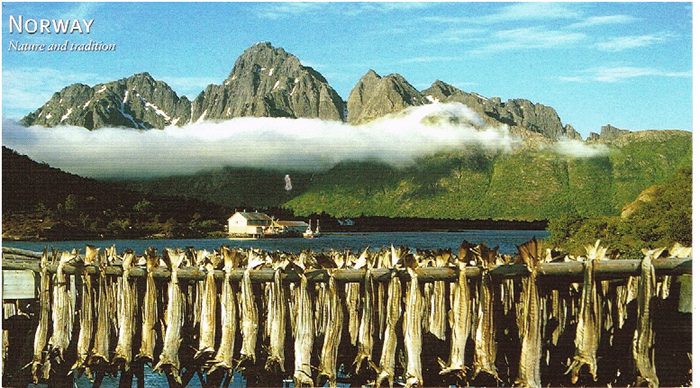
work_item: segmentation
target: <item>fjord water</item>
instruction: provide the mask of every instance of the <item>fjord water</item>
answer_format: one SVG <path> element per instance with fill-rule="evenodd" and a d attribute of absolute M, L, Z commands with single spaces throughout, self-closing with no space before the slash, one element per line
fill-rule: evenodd
<path fill-rule="evenodd" d="M 372 250 L 378 250 L 383 247 L 402 246 L 413 249 L 439 249 L 450 248 L 455 252 L 464 240 L 474 244 L 484 243 L 491 248 L 499 246 L 499 253 L 512 254 L 517 253 L 517 246 L 533 238 L 543 239 L 549 236 L 549 232 L 540 230 L 470 230 L 457 232 L 372 232 L 330 233 L 318 238 L 311 239 L 295 238 L 233 239 L 168 239 L 146 240 L 115 240 L 36 242 L 2 241 L 3 246 L 19 248 L 40 252 L 47 246 L 64 250 L 78 249 L 83 252 L 87 243 L 100 248 L 115 245 L 118 253 L 130 248 L 140 255 L 150 246 L 160 251 L 164 248 L 178 248 L 193 247 L 198 250 L 203 249 L 211 251 L 223 245 L 244 248 L 259 248 L 269 251 L 281 251 L 297 253 L 304 249 L 317 251 L 333 249 L 357 251 L 368 247 Z"/>

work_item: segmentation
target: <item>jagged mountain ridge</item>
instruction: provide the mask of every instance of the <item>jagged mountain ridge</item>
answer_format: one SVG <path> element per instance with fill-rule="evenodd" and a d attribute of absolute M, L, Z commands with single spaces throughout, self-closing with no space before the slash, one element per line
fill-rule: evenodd
<path fill-rule="evenodd" d="M 522 99 L 514 99 L 503 102 L 497 97 L 487 98 L 476 93 L 466 92 L 437 79 L 427 90 L 419 91 L 399 74 L 391 74 L 381 77 L 372 69 L 359 80 L 345 103 L 322 75 L 311 67 L 303 66 L 298 58 L 282 49 L 274 47 L 268 42 L 260 42 L 245 50 L 237 60 L 227 79 L 220 85 L 210 85 L 192 101 L 183 96 L 179 97 L 165 82 L 155 80 L 146 72 L 119 80 L 91 87 L 81 84 L 71 85 L 56 93 L 46 104 L 20 121 L 26 125 L 40 125 L 50 127 L 63 124 L 95 129 L 108 126 L 147 129 L 178 125 L 205 120 L 219 120 L 245 116 L 260 117 L 317 118 L 329 120 L 346 120 L 351 124 L 361 124 L 407 108 L 437 102 L 458 102 L 466 105 L 481 116 L 486 125 L 508 125 L 514 134 L 533 133 L 549 139 L 564 137 L 575 139 L 582 138 L 570 124 L 563 125 L 554 108 Z M 592 134 L 590 140 L 605 141 L 606 136 Z"/>
<path fill-rule="evenodd" d="M 49 101 L 36 111 L 21 119 L 21 124 L 51 127 L 59 125 L 71 125 L 84 127 L 90 130 L 109 126 L 148 129 L 156 128 L 161 129 L 169 125 L 182 125 L 190 120 L 190 101 L 185 97 L 179 97 L 164 81 L 157 81 L 148 73 L 140 73 L 130 77 L 92 87 L 82 84 L 73 84 L 55 93 Z"/>

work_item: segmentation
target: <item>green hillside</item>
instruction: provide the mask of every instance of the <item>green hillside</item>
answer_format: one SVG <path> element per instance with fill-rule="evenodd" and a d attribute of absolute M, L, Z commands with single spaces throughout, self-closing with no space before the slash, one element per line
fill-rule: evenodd
<path fill-rule="evenodd" d="M 606 144 L 609 150 L 606 155 L 589 158 L 566 157 L 546 148 L 533 148 L 512 153 L 496 153 L 475 149 L 440 154 L 421 159 L 412 166 L 401 169 L 377 162 L 361 162 L 343 163 L 324 173 L 318 174 L 306 191 L 286 202 L 284 206 L 300 216 L 324 212 L 337 217 L 377 216 L 464 219 L 502 219 L 523 220 L 552 219 L 569 213 L 584 217 L 617 215 L 624 205 L 634 200 L 641 191 L 650 186 L 667 180 L 679 167 L 692 162 L 692 133 L 680 131 L 644 131 L 633 133 Z"/>

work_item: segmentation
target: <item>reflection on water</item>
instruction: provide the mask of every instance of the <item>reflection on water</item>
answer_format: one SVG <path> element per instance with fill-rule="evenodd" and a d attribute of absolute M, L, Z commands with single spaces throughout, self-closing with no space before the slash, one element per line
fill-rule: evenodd
<path fill-rule="evenodd" d="M 548 237 L 550 232 L 538 230 L 525 231 L 515 230 L 471 230 L 459 232 L 379 232 L 357 233 L 329 233 L 320 238 L 308 239 L 299 238 L 231 239 L 200 239 L 114 240 L 44 242 L 27 242 L 3 241 L 3 246 L 15 247 L 41 252 L 46 245 L 64 250 L 77 249 L 83 250 L 86 244 L 102 247 L 115 245 L 119 253 L 128 248 L 138 253 L 144 252 L 147 247 L 153 247 L 160 251 L 164 248 L 183 248 L 189 246 L 199 249 L 214 250 L 222 245 L 245 248 L 255 247 L 270 251 L 285 251 L 295 253 L 304 249 L 321 250 L 335 249 L 340 250 L 349 249 L 355 251 L 369 247 L 374 250 L 392 246 L 404 246 L 414 249 L 436 249 L 449 248 L 456 250 L 464 240 L 476 244 L 483 242 L 490 247 L 500 246 L 499 253 L 515 254 L 519 245 L 534 237 L 541 239 Z"/>
<path fill-rule="evenodd" d="M 169 387 L 165 374 L 159 374 L 153 371 L 150 367 L 146 366 L 144 369 L 144 387 Z M 120 381 L 119 374 L 115 377 L 113 376 L 105 375 L 102 381 L 101 387 L 107 388 L 114 387 L 118 387 Z M 229 387 L 246 387 L 246 380 L 242 377 L 240 373 L 234 372 Z M 93 383 L 84 374 L 79 378 L 74 380 L 74 387 L 81 388 L 86 387 L 92 387 Z M 202 387 L 202 384 L 196 374 L 186 386 L 189 387 Z M 132 386 L 136 388 L 137 384 L 135 377 L 132 381 Z"/>

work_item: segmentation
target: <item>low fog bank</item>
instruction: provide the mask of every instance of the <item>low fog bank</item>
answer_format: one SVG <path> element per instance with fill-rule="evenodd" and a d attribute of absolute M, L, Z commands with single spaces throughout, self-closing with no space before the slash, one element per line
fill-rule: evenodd
<path fill-rule="evenodd" d="M 37 126 L 25 127 L 13 120 L 3 119 L 2 144 L 39 162 L 43 162 L 71 173 L 94 178 L 146 178 L 193 174 L 202 171 L 218 169 L 226 166 L 315 172 L 326 170 L 343 161 L 378 160 L 399 167 L 410 165 L 417 158 L 441 151 L 477 146 L 497 151 L 509 151 L 520 145 L 520 139 L 513 137 L 506 126 L 486 128 L 477 114 L 462 104 L 431 104 L 413 108 L 363 125 L 353 126 L 345 123 L 315 119 L 261 118 L 237 118 L 225 121 L 189 124 L 182 127 L 168 127 L 163 130 L 141 130 L 121 128 L 105 128 L 89 131 L 82 127 L 64 126 L 46 128 Z M 572 149 L 570 143 L 561 149 L 566 153 Z M 588 147 L 581 143 L 582 149 L 584 154 Z"/>

